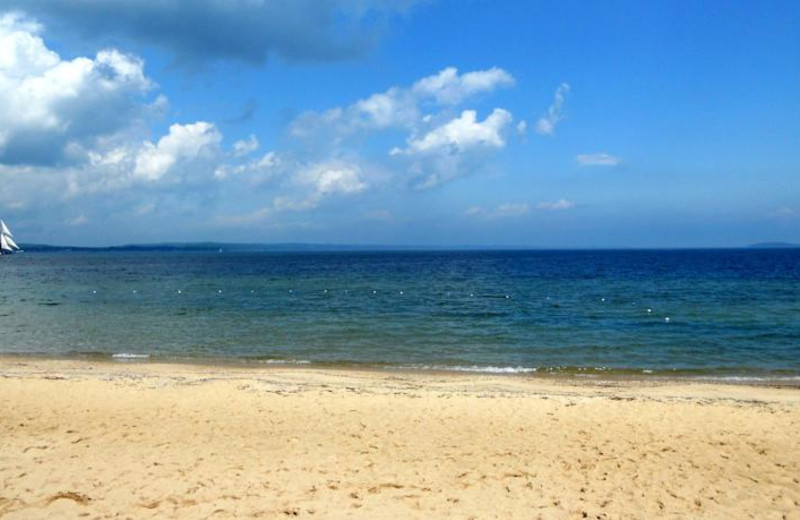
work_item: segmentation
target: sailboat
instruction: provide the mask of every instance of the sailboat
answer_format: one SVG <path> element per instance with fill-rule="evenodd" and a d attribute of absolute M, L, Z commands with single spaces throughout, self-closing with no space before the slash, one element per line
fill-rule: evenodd
<path fill-rule="evenodd" d="M 13 239 L 13 236 L 11 232 L 4 222 L 0 218 L 0 255 L 4 255 L 11 254 L 15 252 L 20 251 L 20 249 Z"/>

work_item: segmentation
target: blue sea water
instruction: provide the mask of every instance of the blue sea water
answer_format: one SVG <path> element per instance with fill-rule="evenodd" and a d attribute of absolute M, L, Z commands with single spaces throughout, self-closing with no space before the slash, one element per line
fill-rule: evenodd
<path fill-rule="evenodd" d="M 800 379 L 800 250 L 676 250 L 672 251 L 502 251 L 240 253 L 141 252 L 31 253 L 0 258 L 0 354 L 108 357 L 116 359 L 193 360 L 263 363 L 300 363 L 432 369 L 583 374 L 623 373 Z"/>

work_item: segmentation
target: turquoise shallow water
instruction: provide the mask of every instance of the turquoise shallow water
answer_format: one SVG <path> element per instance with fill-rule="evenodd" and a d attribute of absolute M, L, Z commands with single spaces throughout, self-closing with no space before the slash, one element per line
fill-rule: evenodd
<path fill-rule="evenodd" d="M 0 354 L 113 357 L 117 359 L 219 360 L 264 363 L 301 363 L 510 372 L 680 374 L 698 376 L 800 378 L 800 250 L 694 250 L 690 251 L 585 251 L 297 253 L 27 253 L 0 259 Z"/>

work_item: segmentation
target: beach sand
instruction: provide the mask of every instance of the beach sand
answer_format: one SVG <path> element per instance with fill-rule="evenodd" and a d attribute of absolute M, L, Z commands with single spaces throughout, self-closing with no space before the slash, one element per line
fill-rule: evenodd
<path fill-rule="evenodd" d="M 7 519 L 68 518 L 477 518 L 800 518 L 800 389 L 671 382 L 576 380 L 523 377 L 297 368 L 258 368 L 0 358 L 0 518 Z"/>

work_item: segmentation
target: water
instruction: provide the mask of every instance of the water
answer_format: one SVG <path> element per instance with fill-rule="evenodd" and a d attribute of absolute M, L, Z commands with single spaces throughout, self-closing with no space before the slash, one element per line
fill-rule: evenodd
<path fill-rule="evenodd" d="M 509 372 L 562 372 L 581 375 L 610 373 L 800 379 L 800 250 L 695 250 L 691 251 L 601 251 L 254 253 L 30 253 L 0 258 L 0 354 L 113 357 L 119 360 L 218 360 L 263 363 L 300 363 Z"/>

